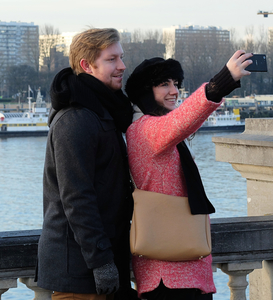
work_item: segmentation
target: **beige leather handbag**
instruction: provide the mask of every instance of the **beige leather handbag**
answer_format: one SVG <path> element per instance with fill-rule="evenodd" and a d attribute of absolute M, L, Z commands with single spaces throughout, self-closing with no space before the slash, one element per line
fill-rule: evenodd
<path fill-rule="evenodd" d="M 173 196 L 147 191 L 140 190 L 136 188 L 133 193 L 134 203 L 134 210 L 132 220 L 130 235 L 130 246 L 132 255 L 142 256 L 151 259 L 170 261 L 182 261 L 197 260 L 207 256 L 211 253 L 211 242 L 210 223 L 208 215 L 192 215 L 190 209 L 187 197 L 181 197 Z"/>

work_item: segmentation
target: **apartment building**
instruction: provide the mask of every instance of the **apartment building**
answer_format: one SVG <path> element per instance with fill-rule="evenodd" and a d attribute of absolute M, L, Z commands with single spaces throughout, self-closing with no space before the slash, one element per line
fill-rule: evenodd
<path fill-rule="evenodd" d="M 188 26 L 182 26 L 178 25 L 163 29 L 163 40 L 166 45 L 166 58 L 174 58 L 179 59 L 182 53 L 188 53 L 194 49 L 198 48 L 202 48 L 203 52 L 204 51 L 210 52 L 218 50 L 217 49 L 221 50 L 228 47 L 230 39 L 230 34 L 228 30 L 224 30 L 220 27 L 212 26 L 196 26 L 192 25 Z"/>
<path fill-rule="evenodd" d="M 6 68 L 10 66 L 26 64 L 38 70 L 39 54 L 39 30 L 38 25 L 34 25 L 33 21 L 30 23 L 20 22 L 0 22 L 0 72 L 4 72 Z"/>

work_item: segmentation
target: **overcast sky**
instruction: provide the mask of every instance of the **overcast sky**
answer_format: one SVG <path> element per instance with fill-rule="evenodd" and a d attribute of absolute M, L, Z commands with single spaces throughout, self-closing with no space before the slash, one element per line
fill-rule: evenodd
<path fill-rule="evenodd" d="M 5 22 L 15 21 L 28 22 L 32 22 L 36 25 L 42 26 L 46 24 L 52 25 L 61 32 L 82 31 L 88 28 L 88 26 L 97 27 L 112 27 L 131 31 L 134 29 L 152 30 L 165 28 L 174 25 L 181 25 L 220 26 L 224 29 L 228 29 L 235 28 L 239 35 L 243 36 L 246 27 L 253 26 L 257 35 L 262 25 L 266 29 L 273 26 L 273 14 L 265 18 L 261 15 L 256 15 L 259 10 L 273 12 L 273 0 L 221 0 L 149 0 L 38 0 L 0 0 L 0 21 Z"/>

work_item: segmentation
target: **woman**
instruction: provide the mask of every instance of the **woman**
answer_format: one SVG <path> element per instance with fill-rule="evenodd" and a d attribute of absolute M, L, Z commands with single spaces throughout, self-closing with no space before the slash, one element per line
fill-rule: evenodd
<path fill-rule="evenodd" d="M 131 172 L 136 185 L 139 189 L 177 196 L 188 197 L 192 214 L 207 214 L 215 212 L 214 208 L 207 198 L 196 166 L 184 141 L 197 131 L 210 114 L 219 107 L 222 101 L 222 97 L 228 94 L 240 85 L 239 79 L 251 73 L 244 69 L 253 62 L 247 59 L 253 55 L 240 50 L 235 53 L 224 67 L 209 83 L 205 83 L 198 89 L 177 108 L 176 103 L 183 78 L 183 71 L 179 62 L 171 59 L 154 58 L 146 60 L 137 67 L 128 79 L 125 89 L 131 102 L 135 104 L 144 115 L 132 123 L 126 133 L 129 161 Z M 183 262 L 174 262 L 153 260 L 140 257 L 133 257 L 133 269 L 137 284 L 139 296 L 144 299 L 153 300 L 199 299 L 206 300 L 212 299 L 212 293 L 217 292 L 214 285 L 211 265 L 212 259 L 211 255 L 200 260 Z M 192 176 L 198 177 L 197 181 L 191 180 Z"/>

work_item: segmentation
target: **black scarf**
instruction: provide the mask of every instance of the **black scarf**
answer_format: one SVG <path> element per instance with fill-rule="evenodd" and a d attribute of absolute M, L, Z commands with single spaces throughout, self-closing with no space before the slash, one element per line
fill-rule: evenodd
<path fill-rule="evenodd" d="M 49 118 L 52 120 L 58 111 L 69 106 L 83 106 L 95 112 L 99 117 L 104 118 L 104 111 L 103 107 L 108 111 L 113 119 L 117 129 L 116 132 L 120 147 L 121 153 L 123 159 L 124 175 L 128 181 L 128 185 L 126 185 L 128 189 L 128 197 L 131 197 L 133 188 L 130 181 L 129 168 L 127 157 L 127 149 L 121 132 L 125 132 L 132 122 L 133 110 L 130 102 L 121 90 L 113 92 L 100 81 L 93 76 L 83 73 L 79 74 L 78 76 L 74 74 L 71 68 L 66 68 L 59 72 L 55 77 L 52 83 L 50 93 L 53 110 Z M 132 213 L 132 206 L 131 209 L 129 213 Z M 130 202 L 132 205 L 133 201 Z"/>
<path fill-rule="evenodd" d="M 65 68 L 56 75 L 53 81 L 50 92 L 51 98 L 52 106 L 56 111 L 69 106 L 79 104 L 87 108 L 92 110 L 101 117 L 103 117 L 104 113 L 103 107 L 107 109 L 113 119 L 118 130 L 125 133 L 132 121 L 132 108 L 128 99 L 121 90 L 114 92 L 107 87 L 99 80 L 93 76 L 83 73 L 79 74 L 78 76 L 74 74 L 71 68 Z"/>
<path fill-rule="evenodd" d="M 211 202 L 208 199 L 206 195 L 198 169 L 187 146 L 183 140 L 182 142 L 177 145 L 177 148 L 179 153 L 182 169 L 184 173 L 186 181 L 188 195 L 189 203 L 191 210 L 191 214 L 207 214 L 214 213 L 215 209 Z"/>
<path fill-rule="evenodd" d="M 183 141 L 177 145 L 180 158 L 181 166 L 185 176 L 187 189 L 190 208 L 193 215 L 198 214 L 209 214 L 215 212 L 215 208 L 208 199 L 205 192 L 199 172 L 190 152 L 184 141 Z M 138 102 L 136 103 L 144 114 L 156 116 L 160 110 L 164 113 L 164 108 L 158 105 L 154 99 L 153 92 L 151 91 L 138 99 Z"/>

